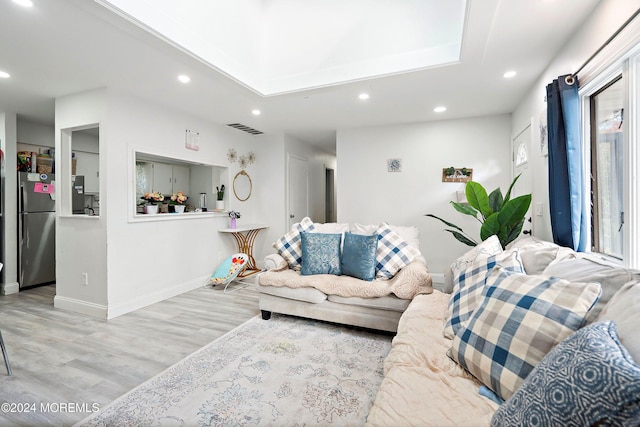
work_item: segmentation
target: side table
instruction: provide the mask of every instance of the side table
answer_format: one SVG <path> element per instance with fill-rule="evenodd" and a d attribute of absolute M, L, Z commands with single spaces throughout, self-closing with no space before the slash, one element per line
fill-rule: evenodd
<path fill-rule="evenodd" d="M 255 240 L 261 230 L 268 228 L 268 225 L 262 224 L 250 224 L 246 225 L 240 226 L 236 228 L 229 228 L 219 229 L 218 232 L 231 234 L 235 239 L 237 244 L 238 252 L 246 254 L 248 258 L 247 268 L 237 277 L 246 277 L 261 271 L 256 265 L 255 260 L 252 254 Z"/>

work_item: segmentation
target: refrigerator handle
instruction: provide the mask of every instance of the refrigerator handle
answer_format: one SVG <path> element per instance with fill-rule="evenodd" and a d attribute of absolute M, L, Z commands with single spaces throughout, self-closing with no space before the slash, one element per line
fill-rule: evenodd
<path fill-rule="evenodd" d="M 20 212 L 24 212 L 25 210 L 25 201 L 26 195 L 24 186 L 24 182 L 21 182 L 20 185 L 20 192 L 19 197 L 20 195 L 19 206 Z"/>

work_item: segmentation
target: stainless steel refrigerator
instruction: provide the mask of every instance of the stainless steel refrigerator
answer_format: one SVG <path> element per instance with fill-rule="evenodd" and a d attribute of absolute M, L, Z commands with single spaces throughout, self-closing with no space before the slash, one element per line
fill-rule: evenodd
<path fill-rule="evenodd" d="M 54 174 L 32 174 L 24 172 L 18 172 L 18 275 L 20 288 L 55 282 L 55 201 L 52 196 L 55 185 L 51 182 L 56 180 Z"/>

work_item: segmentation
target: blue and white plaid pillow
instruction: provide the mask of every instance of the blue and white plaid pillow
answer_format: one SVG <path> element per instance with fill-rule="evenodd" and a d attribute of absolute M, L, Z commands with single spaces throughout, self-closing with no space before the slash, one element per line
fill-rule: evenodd
<path fill-rule="evenodd" d="M 577 283 L 547 276 L 533 276 L 511 273 L 497 266 L 489 276 L 482 293 L 482 301 L 473 313 L 468 325 L 461 328 L 453 340 L 450 354 L 453 359 L 488 387 L 505 400 L 511 397 L 533 369 L 554 346 L 575 332 L 584 322 L 587 313 L 600 296 L 601 288 L 599 283 Z"/>
<path fill-rule="evenodd" d="M 314 230 L 314 225 L 311 219 L 305 216 L 300 223 L 295 223 L 288 232 L 274 243 L 273 246 L 277 251 L 287 262 L 290 268 L 296 270 L 301 270 L 302 252 L 302 246 L 300 233 L 305 232 L 310 232 Z"/>
<path fill-rule="evenodd" d="M 415 259 L 420 253 L 418 249 L 411 246 L 395 232 L 391 230 L 390 226 L 385 222 L 381 223 L 376 232 L 378 235 L 378 241 L 376 257 L 376 278 L 385 280 L 393 278 L 397 272 Z"/>
<path fill-rule="evenodd" d="M 482 299 L 482 293 L 487 279 L 493 268 L 497 265 L 502 267 L 506 270 L 515 273 L 524 273 L 524 268 L 520 258 L 518 248 L 493 255 L 470 264 L 458 272 L 458 275 L 454 277 L 454 290 L 448 304 L 448 310 L 445 319 L 444 337 L 453 339 L 461 327 L 465 325 Z"/>

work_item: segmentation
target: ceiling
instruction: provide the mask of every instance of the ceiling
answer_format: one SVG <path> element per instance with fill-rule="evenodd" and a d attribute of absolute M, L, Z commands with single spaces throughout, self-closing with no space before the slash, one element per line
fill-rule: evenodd
<path fill-rule="evenodd" d="M 363 6 L 372 1 L 378 5 L 372 38 L 362 36 L 364 28 L 362 16 L 351 9 L 342 9 L 339 19 L 321 10 L 322 4 L 337 5 L 337 1 L 306 0 L 304 4 L 315 8 L 302 16 L 301 3 L 292 0 L 227 0 L 227 5 L 239 1 L 244 4 L 259 3 L 259 7 L 249 13 L 254 24 L 261 23 L 258 37 L 278 27 L 277 41 L 267 45 L 261 38 L 244 40 L 244 49 L 254 53 L 242 63 L 245 68 L 258 67 L 258 73 L 233 75 L 234 68 L 196 48 L 188 49 L 186 39 L 172 40 L 95 1 L 83 0 L 34 0 L 33 8 L 24 8 L 9 0 L 0 0 L 0 69 L 11 74 L 10 79 L 0 79 L 0 110 L 15 112 L 21 120 L 50 124 L 54 122 L 54 101 L 56 97 L 102 87 L 112 87 L 220 124 L 240 123 L 267 133 L 285 133 L 334 153 L 336 129 L 448 119 L 508 113 L 512 112 L 566 41 L 598 4 L 598 0 L 474 0 L 454 2 L 463 14 L 464 23 L 459 61 L 446 60 L 444 65 L 426 64 L 396 69 L 369 67 L 369 77 L 365 74 L 334 73 L 334 80 L 296 81 L 297 86 L 268 85 L 275 80 L 296 74 L 311 75 L 313 70 L 334 69 L 339 62 L 326 62 L 327 58 L 346 60 L 352 72 L 359 71 L 356 65 L 362 61 L 348 62 L 348 52 L 375 60 L 373 45 L 382 47 L 380 57 L 393 58 L 399 46 L 406 52 L 420 51 L 419 43 L 408 47 L 414 37 L 428 37 L 421 25 L 426 24 L 424 13 L 397 14 L 391 4 L 401 1 L 418 8 L 419 0 L 349 0 Z M 226 23 L 229 35 L 235 23 L 246 28 L 247 23 L 236 8 L 235 13 L 218 20 Z M 177 5 L 171 16 L 177 19 L 197 0 L 161 3 Z M 388 6 L 393 22 L 385 21 L 379 11 Z M 186 85 L 177 81 L 178 74 L 188 74 L 192 80 Z M 507 70 L 515 70 L 518 74 L 509 80 L 502 77 Z M 226 40 L 216 49 L 229 49 L 235 45 Z M 448 108 L 443 114 L 432 110 L 441 104 Z M 371 96 L 368 100 L 359 100 L 358 95 L 364 91 Z M 413 28 L 415 32 L 397 30 L 396 26 Z M 455 27 L 456 17 L 449 17 L 447 22 Z M 306 45 L 313 46 L 314 50 L 299 50 Z M 329 46 L 319 44 L 324 39 L 331 41 Z M 444 16 L 451 15 L 451 9 L 443 9 Z M 251 114 L 254 109 L 262 111 L 260 116 Z M 136 5 L 143 7 L 145 1 L 137 0 Z M 320 22 L 309 23 L 316 15 Z M 300 36 L 307 29 L 312 35 Z M 382 46 L 385 38 L 393 41 Z M 298 51 L 286 43 L 295 43 Z M 331 31 L 339 27 L 338 36 Z"/>

